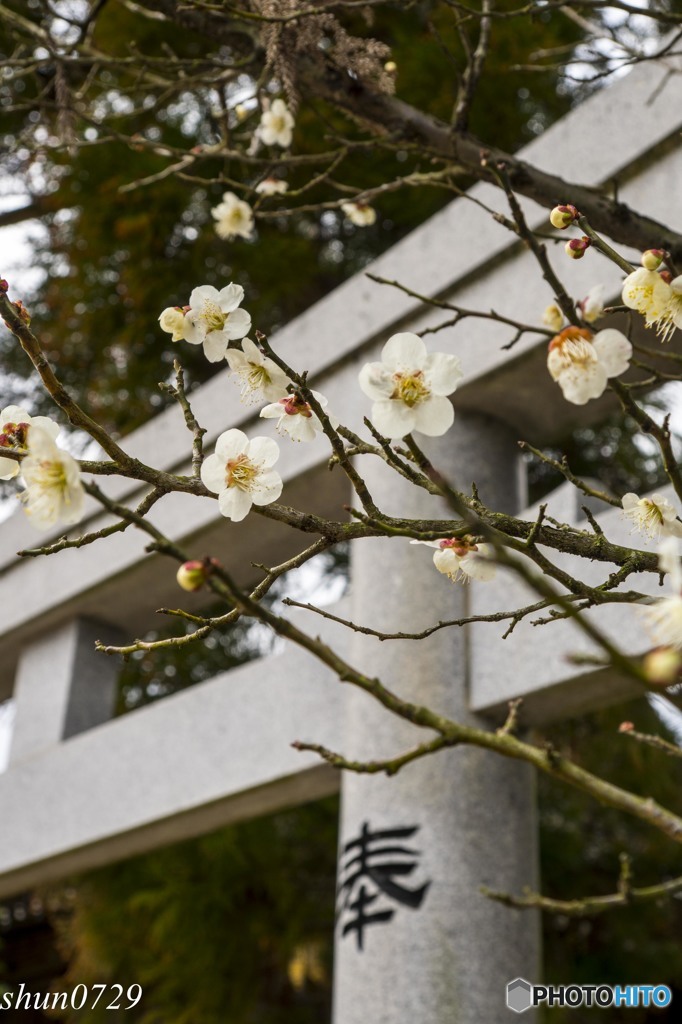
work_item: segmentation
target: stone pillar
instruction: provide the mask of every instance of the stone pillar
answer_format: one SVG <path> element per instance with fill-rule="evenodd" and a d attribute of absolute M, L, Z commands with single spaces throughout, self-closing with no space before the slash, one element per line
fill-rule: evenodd
<path fill-rule="evenodd" d="M 120 666 L 118 659 L 108 657 L 95 651 L 95 640 L 116 644 L 121 638 L 111 627 L 82 618 L 77 618 L 51 631 L 38 641 L 34 641 L 22 651 L 14 689 L 15 715 L 9 759 L 10 765 L 39 753 L 46 748 L 108 720 L 113 710 L 116 679 Z"/>
<path fill-rule="evenodd" d="M 442 751 L 405 767 L 396 776 L 343 774 L 340 837 L 339 888 L 335 954 L 334 1024 L 490 1024 L 514 1017 L 506 1005 L 506 983 L 518 977 L 539 981 L 539 931 L 536 913 L 508 910 L 480 894 L 480 886 L 518 893 L 524 885 L 537 886 L 537 851 L 534 779 L 531 769 L 475 747 Z M 352 620 L 389 632 L 420 630 L 442 619 L 466 616 L 468 585 L 454 584 L 435 570 L 431 549 L 395 538 L 360 541 L 353 545 L 351 589 Z M 467 630 L 451 627 L 421 641 L 379 640 L 355 634 L 353 664 L 404 697 L 463 721 L 491 727 L 467 711 Z M 456 487 L 466 492 L 475 480 L 483 501 L 500 510 L 517 511 L 524 499 L 516 441 L 506 428 L 487 417 L 458 415 L 454 426 L 442 439 L 423 439 L 426 453 Z M 398 720 L 360 692 L 349 693 L 345 755 L 364 760 L 394 756 L 434 736 Z M 381 510 L 409 516 L 453 517 L 441 501 L 364 458 L 360 465 Z M 360 875 L 363 832 L 367 845 L 369 874 Z M 499 624 L 484 624 L 492 643 L 501 643 Z M 378 917 L 359 928 L 360 906 L 365 915 Z M 343 891 L 341 885 L 356 874 L 351 888 Z"/>

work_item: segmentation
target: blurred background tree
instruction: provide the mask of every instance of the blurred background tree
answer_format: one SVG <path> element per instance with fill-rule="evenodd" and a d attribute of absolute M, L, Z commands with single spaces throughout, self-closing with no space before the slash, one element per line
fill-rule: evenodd
<path fill-rule="evenodd" d="M 378 221 L 371 228 L 356 228 L 338 211 L 314 211 L 260 222 L 255 240 L 219 240 L 209 210 L 219 202 L 224 187 L 165 176 L 148 188 L 120 191 L 126 184 L 161 172 L 168 162 L 160 153 L 165 145 L 186 152 L 215 141 L 221 115 L 210 81 L 180 94 L 137 80 L 118 67 L 100 76 L 90 106 L 97 121 L 82 123 L 69 112 L 55 110 L 50 66 L 37 75 L 14 76 L 10 70 L 0 85 L 0 125 L 5 155 L 0 164 L 25 197 L 27 208 L 41 210 L 42 231 L 32 259 L 41 279 L 33 294 L 24 296 L 48 356 L 58 362 L 64 381 L 99 420 L 116 431 L 128 431 L 165 404 L 156 382 L 170 373 L 174 355 L 155 321 L 164 306 L 187 303 L 191 289 L 200 282 L 221 286 L 234 279 L 245 288 L 254 323 L 267 334 L 286 323 L 452 200 L 452 190 L 436 187 L 385 192 L 377 203 Z M 534 18 L 503 20 L 496 25 L 486 73 L 472 110 L 471 129 L 513 152 L 567 111 L 586 90 L 566 87 L 559 69 L 534 77 L 512 68 L 528 63 L 538 48 L 576 48 L 586 33 L 570 19 L 541 12 Z M 447 122 L 456 93 L 453 66 L 464 66 L 462 45 L 450 7 L 441 0 L 421 3 L 389 3 L 368 15 L 342 12 L 338 15 L 350 33 L 384 43 L 396 64 L 400 97 Z M 179 34 L 173 24 L 141 17 L 131 4 L 106 3 L 95 22 L 91 45 L 111 55 L 126 56 L 133 38 L 136 53 L 162 57 L 165 46 L 200 70 L 207 39 L 189 31 Z M 411 147 L 374 148 L 354 150 L 343 165 L 345 185 L 366 188 L 431 167 L 430 158 Z M 297 115 L 295 155 L 302 157 L 328 148 L 327 137 L 362 138 L 350 121 L 312 95 L 302 95 Z M 249 186 L 262 174 L 221 158 L 207 159 L 201 166 L 205 178 L 227 174 L 239 185 Z M 220 368 L 205 359 L 200 347 L 183 346 L 181 356 L 191 382 L 201 382 Z M 223 91 L 226 107 L 253 93 L 257 68 L 244 73 Z M 3 334 L 0 355 L 8 372 L 28 374 L 25 358 Z M 0 18 L 0 62 L 16 54 L 17 40 L 13 24 Z M 36 0 L 13 0 L 12 9 L 39 23 L 46 9 Z M 305 164 L 288 173 L 291 190 L 306 183 L 312 172 Z M 324 182 L 306 196 L 306 205 L 329 198 Z M 252 104 L 243 127 L 253 129 L 259 114 Z M 49 122 L 66 143 L 47 142 Z M 159 153 L 141 143 L 157 142 Z M 67 142 L 72 136 L 82 140 L 77 147 Z M 34 404 L 45 399 L 35 390 Z"/>

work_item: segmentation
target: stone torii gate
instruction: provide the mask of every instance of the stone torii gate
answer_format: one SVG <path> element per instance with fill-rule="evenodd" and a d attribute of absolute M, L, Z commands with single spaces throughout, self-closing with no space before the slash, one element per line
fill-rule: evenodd
<path fill-rule="evenodd" d="M 334 1024 L 446 1024 L 469 1024 L 506 1019 L 505 984 L 516 976 L 540 980 L 538 921 L 533 914 L 505 909 L 479 895 L 480 885 L 513 892 L 538 885 L 534 785 L 531 770 L 473 748 L 448 751 L 409 766 L 394 778 L 341 775 L 309 753 L 292 751 L 293 739 L 315 741 L 363 760 L 399 753 L 425 736 L 387 715 L 299 649 L 287 648 L 118 719 L 109 718 L 118 664 L 93 651 L 95 637 L 112 642 L 139 635 L 156 623 L 154 608 L 178 602 L 173 570 L 165 560 L 144 554 L 144 539 L 131 530 L 91 546 L 42 559 L 17 560 L 15 551 L 35 544 L 35 535 L 19 514 L 4 524 L 0 540 L 0 698 L 14 696 L 16 716 L 8 769 L 0 778 L 0 896 L 249 818 L 342 791 L 340 883 L 352 881 L 354 863 L 370 873 L 377 846 L 399 847 L 387 902 L 351 884 L 336 938 Z M 524 697 L 525 722 L 537 724 L 621 700 L 634 692 L 611 672 L 576 668 L 565 655 L 587 650 L 583 636 L 567 620 L 536 631 L 522 622 L 503 643 L 498 625 L 441 631 L 424 643 L 379 642 L 299 611 L 304 628 L 320 634 L 367 673 L 375 673 L 401 694 L 468 722 L 496 723 L 511 698 Z M 473 479 L 491 506 L 518 512 L 526 503 L 516 441 L 547 442 L 611 408 L 605 398 L 580 411 L 564 402 L 546 372 L 544 347 L 525 337 L 508 351 L 509 332 L 496 323 L 471 320 L 453 336 L 443 332 L 436 347 L 458 352 L 467 375 L 455 398 L 456 426 L 427 449 L 446 475 L 467 487 Z M 617 181 L 623 200 L 662 220 L 669 218 L 669 198 L 679 177 L 681 110 L 659 86 L 665 70 L 643 63 L 528 145 L 522 156 L 550 172 L 600 185 Z M 422 293 L 536 322 L 552 296 L 523 250 L 480 206 L 458 199 L 378 260 L 371 271 Z M 434 327 L 443 316 L 406 294 L 356 276 L 271 339 L 293 365 L 304 369 L 351 426 L 367 412 L 356 374 L 392 332 Z M 353 546 L 350 593 L 333 613 L 381 629 L 415 631 L 440 619 L 528 604 L 523 585 L 506 575 L 489 584 L 457 589 L 435 573 L 428 553 L 403 541 L 381 539 Z M 292 553 L 297 539 L 280 525 L 253 514 L 237 525 L 220 518 L 215 502 L 175 493 L 155 507 L 150 519 L 195 554 L 215 554 L 241 581 L 248 581 L 252 560 L 276 564 Z M 336 517 L 350 498 L 341 472 L 327 473 L 328 451 L 322 443 L 280 446 L 286 503 Z M 188 437 L 179 411 L 171 408 L 126 439 L 127 451 L 162 468 L 181 469 L 188 460 Z M 232 387 L 221 373 L 194 395 L 193 407 L 210 440 L 230 425 L 264 433 L 253 413 L 225 400 Z M 437 515 L 437 499 L 408 490 L 382 466 L 367 468 L 373 495 L 387 512 Z M 579 296 L 600 279 L 617 295 L 619 274 L 607 261 L 585 260 L 560 267 L 568 286 Z M 633 610 L 616 604 L 600 614 L 609 631 L 640 649 L 647 644 Z M 565 522 L 579 522 L 579 499 L 568 484 L 549 498 L 549 513 Z M 613 509 L 598 517 L 608 536 L 626 541 L 627 530 Z M 119 500 L 134 499 L 130 481 L 106 479 L 107 493 Z M 471 194 L 500 210 L 504 201 L 490 186 L 476 185 Z M 108 521 L 93 503 L 83 528 L 94 530 Z M 531 225 L 546 221 L 546 212 L 524 203 Z M 357 924 L 364 914 L 384 913 L 381 926 Z M 582 575 L 600 580 L 600 566 L 580 567 Z"/>

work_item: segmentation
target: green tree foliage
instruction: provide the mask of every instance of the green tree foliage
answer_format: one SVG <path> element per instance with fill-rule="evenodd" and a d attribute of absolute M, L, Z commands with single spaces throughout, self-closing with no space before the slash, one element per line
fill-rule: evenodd
<path fill-rule="evenodd" d="M 144 996 L 136 1008 L 125 1012 L 125 1019 L 143 1024 L 246 1024 L 316 1024 L 330 1017 L 331 940 L 334 914 L 337 800 L 333 799 L 239 825 L 103 869 L 79 881 L 76 912 L 62 923 L 62 945 L 69 962 L 67 976 L 58 982 L 61 990 L 80 984 L 142 985 Z M 93 1010 L 58 1015 L 62 1021 L 104 1022 L 112 1019 L 103 1002 Z"/>
<path fill-rule="evenodd" d="M 45 232 L 35 263 L 46 275 L 35 296 L 26 296 L 49 358 L 59 362 L 62 378 L 96 417 L 118 431 L 136 426 L 164 403 L 156 381 L 169 376 L 174 353 L 155 322 L 164 306 L 186 303 L 195 283 L 223 284 L 234 279 L 244 286 L 255 325 L 267 333 L 284 324 L 452 199 L 452 191 L 434 187 L 385 192 L 377 203 L 379 217 L 373 228 L 356 229 L 336 211 L 300 213 L 294 218 L 260 221 L 255 241 L 221 241 L 214 232 L 209 209 L 219 201 L 224 187 L 167 176 L 150 186 L 122 192 L 127 183 L 161 173 L 168 163 L 163 145 L 185 152 L 215 141 L 220 116 L 211 79 L 178 97 L 117 68 L 100 75 L 90 124 L 56 108 L 56 89 L 76 91 L 87 71 L 72 68 L 73 81 L 58 82 L 48 64 L 37 76 L 8 77 L 0 85 L 0 100 L 23 108 L 0 116 L 6 168 L 38 195 Z M 471 130 L 512 151 L 566 111 L 575 100 L 575 91 L 560 88 L 560 73 L 554 70 L 534 80 L 511 67 L 526 62 L 540 45 L 572 46 L 582 34 L 573 22 L 544 13 L 533 19 L 499 21 L 495 28 L 487 73 L 472 111 Z M 448 120 L 457 89 L 453 67 L 463 67 L 462 48 L 450 7 L 436 0 L 418 4 L 390 4 L 370 17 L 342 15 L 349 32 L 386 43 L 396 63 L 399 96 L 432 115 Z M 105 54 L 125 56 L 133 39 L 136 51 L 163 63 L 164 46 L 199 69 L 206 55 L 206 38 L 139 15 L 121 3 L 109 3 L 97 18 L 91 44 Z M 338 171 L 347 187 L 375 187 L 399 175 L 430 170 L 430 159 L 415 148 L 353 150 Z M 312 95 L 303 95 L 298 110 L 295 153 L 302 156 L 329 148 L 329 138 L 360 139 L 358 127 Z M 218 368 L 206 362 L 201 349 L 182 345 L 182 359 L 192 381 L 203 381 Z M 224 160 L 203 160 L 202 173 L 208 180 L 224 172 L 245 188 L 258 180 Z M 259 69 L 256 64 L 223 92 L 228 105 L 250 92 Z M 27 373 L 25 364 L 3 334 L 3 362 L 12 372 Z M 14 0 L 13 9 L 39 24 L 44 8 L 35 0 Z M 16 44 L 10 25 L 0 26 L 0 59 L 10 57 Z M 291 189 L 307 184 L 311 173 L 305 164 L 288 174 Z M 56 134 L 50 143 L 35 148 L 36 121 Z M 305 202 L 315 204 L 329 197 L 324 185 L 311 189 Z M 81 146 L 55 145 L 57 135 L 82 139 Z M 124 141 L 131 137 L 158 143 L 158 151 Z M 255 110 L 236 132 L 252 130 L 259 116 Z"/>
<path fill-rule="evenodd" d="M 676 1004 L 682 996 L 682 951 L 678 938 L 682 927 L 682 901 L 672 897 L 583 918 L 573 918 L 563 915 L 544 915 L 545 981 L 554 984 L 668 984 L 674 993 L 669 1009 L 655 1013 L 657 1021 L 677 1020 Z M 564 899 L 616 893 L 621 852 L 631 857 L 634 886 L 646 886 L 679 876 L 681 868 L 679 855 L 671 860 L 669 844 L 654 837 L 645 827 L 599 805 L 575 791 L 557 790 L 543 778 L 540 783 L 541 871 L 544 894 Z M 603 771 L 606 757 L 609 764 L 609 777 L 619 784 L 652 796 L 663 803 L 677 806 L 682 775 L 682 761 L 618 733 L 620 722 L 632 721 L 639 733 L 668 734 L 651 705 L 643 699 L 563 723 L 549 732 L 549 739 L 590 771 Z M 581 1010 L 547 1010 L 547 1019 L 552 1022 L 575 1021 Z M 605 1021 L 621 1021 L 622 1009 L 581 1011 L 598 1015 Z M 651 1011 L 628 1009 L 626 1018 L 636 1024 L 651 1019 Z"/>

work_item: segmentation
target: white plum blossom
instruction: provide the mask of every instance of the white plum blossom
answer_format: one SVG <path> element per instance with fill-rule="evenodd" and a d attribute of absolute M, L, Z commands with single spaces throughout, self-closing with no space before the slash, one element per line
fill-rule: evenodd
<path fill-rule="evenodd" d="M 245 310 L 238 308 L 244 297 L 244 289 L 235 283 L 231 283 L 219 291 L 214 286 L 206 285 L 197 287 L 191 293 L 189 307 L 186 314 L 185 339 L 191 344 L 203 344 L 205 355 L 210 362 L 217 362 L 225 357 L 229 340 L 243 339 L 251 327 L 251 317 Z"/>
<path fill-rule="evenodd" d="M 673 536 L 682 537 L 682 523 L 677 519 L 675 510 L 671 503 L 661 494 L 655 493 L 649 497 L 641 498 L 635 493 L 629 492 L 622 497 L 623 513 L 634 525 L 635 529 L 653 539 L 658 539 L 663 536 Z"/>
<path fill-rule="evenodd" d="M 632 352 L 632 345 L 621 332 L 612 328 L 605 329 L 594 335 L 589 329 L 570 326 L 558 333 L 550 342 L 547 363 L 550 374 L 561 388 L 565 399 L 573 404 L 582 405 L 591 399 L 600 397 L 604 392 L 609 378 L 618 376 L 627 370 Z"/>
<path fill-rule="evenodd" d="M 623 284 L 622 293 L 622 301 L 629 308 L 635 309 L 645 317 L 646 326 L 650 327 L 658 324 L 665 315 L 672 295 L 672 288 L 656 271 L 640 267 L 627 276 Z"/>
<path fill-rule="evenodd" d="M 201 478 L 207 489 L 218 494 L 219 513 L 235 522 L 243 520 L 253 505 L 263 506 L 275 502 L 280 495 L 283 487 L 281 476 L 271 468 L 279 458 L 279 447 L 274 440 L 264 437 L 249 438 L 240 430 L 233 428 L 222 433 L 217 439 L 215 453 L 204 460 L 201 469 Z"/>
<path fill-rule="evenodd" d="M 341 204 L 341 208 L 346 217 L 356 226 L 364 227 L 373 225 L 376 221 L 377 217 L 376 210 L 368 204 L 359 202 L 346 202 Z"/>
<path fill-rule="evenodd" d="M 496 566 L 494 562 L 494 549 L 492 545 L 474 542 L 472 537 L 463 537 L 447 538 L 437 541 L 411 541 L 412 544 L 421 544 L 436 549 L 433 556 L 433 562 L 438 571 L 447 576 L 454 582 L 468 582 L 471 578 L 487 582 L 496 576 Z"/>
<path fill-rule="evenodd" d="M 673 592 L 671 596 L 657 600 L 645 610 L 648 623 L 658 643 L 666 647 L 682 650 L 682 571 L 677 538 L 667 537 L 659 546 L 659 566 L 662 571 L 668 574 L 671 587 Z"/>
<path fill-rule="evenodd" d="M 279 194 L 285 194 L 288 190 L 288 183 L 282 179 L 274 177 L 269 177 L 264 179 L 256 185 L 255 191 L 266 196 L 271 196 Z"/>
<path fill-rule="evenodd" d="M 456 356 L 443 353 L 428 353 L 423 340 L 413 333 L 400 333 L 391 337 L 382 349 L 381 361 L 364 365 L 359 376 L 360 388 L 374 402 L 371 419 L 378 431 L 390 440 L 400 438 L 415 430 L 429 436 L 440 436 L 448 430 L 454 419 L 454 410 L 447 396 L 455 390 L 463 375 L 459 360 Z"/>
<path fill-rule="evenodd" d="M 51 433 L 36 425 L 34 420 L 28 431 L 28 455 L 22 460 L 21 473 L 26 488 L 21 497 L 31 523 L 40 529 L 46 529 L 60 522 L 68 524 L 77 523 L 83 516 L 84 492 L 80 478 L 79 466 L 72 456 L 58 448 Z"/>
<path fill-rule="evenodd" d="M 261 119 L 258 129 L 258 134 L 263 143 L 270 146 L 277 145 L 283 148 L 289 148 L 293 139 L 294 118 L 283 99 L 275 99 L 269 108 L 262 113 Z"/>
<path fill-rule="evenodd" d="M 185 339 L 185 334 L 188 323 L 185 317 L 186 310 L 181 307 L 168 307 L 163 310 L 158 319 L 162 330 L 172 335 L 171 339 L 174 343 Z"/>
<path fill-rule="evenodd" d="M 598 319 L 602 314 L 604 309 L 604 301 L 605 287 L 602 283 L 591 288 L 586 297 L 577 304 L 583 320 L 588 323 L 592 323 Z"/>
<path fill-rule="evenodd" d="M 15 405 L 9 405 L 0 411 L 0 449 L 7 448 L 21 451 L 27 448 L 28 428 L 33 425 L 45 431 L 53 440 L 57 437 L 60 428 L 57 423 L 45 416 L 31 417 L 23 407 Z M 20 462 L 11 459 L 0 457 L 0 480 L 8 480 L 17 476 L 20 470 Z"/>
<path fill-rule="evenodd" d="M 289 380 L 285 373 L 268 357 L 264 355 L 252 340 L 247 337 L 243 340 L 241 349 L 235 348 L 226 350 L 225 356 L 230 368 L 241 384 L 241 401 L 251 403 L 264 400 L 275 401 L 286 396 Z"/>
<path fill-rule="evenodd" d="M 217 234 L 222 240 L 230 240 L 236 237 L 250 238 L 254 228 L 254 219 L 252 210 L 248 203 L 240 199 L 234 192 L 226 192 L 223 196 L 222 202 L 212 209 L 211 213 L 216 222 L 214 226 Z"/>
<path fill-rule="evenodd" d="M 267 406 L 260 413 L 261 418 L 270 419 L 277 419 L 276 429 L 282 434 L 287 433 L 294 441 L 312 441 L 323 428 L 318 416 L 307 402 L 296 394 L 292 394 L 282 398 L 278 401 Z M 318 392 L 312 390 L 312 394 L 322 408 L 326 409 L 328 400 Z M 330 417 L 333 426 L 336 422 L 334 418 Z"/>

